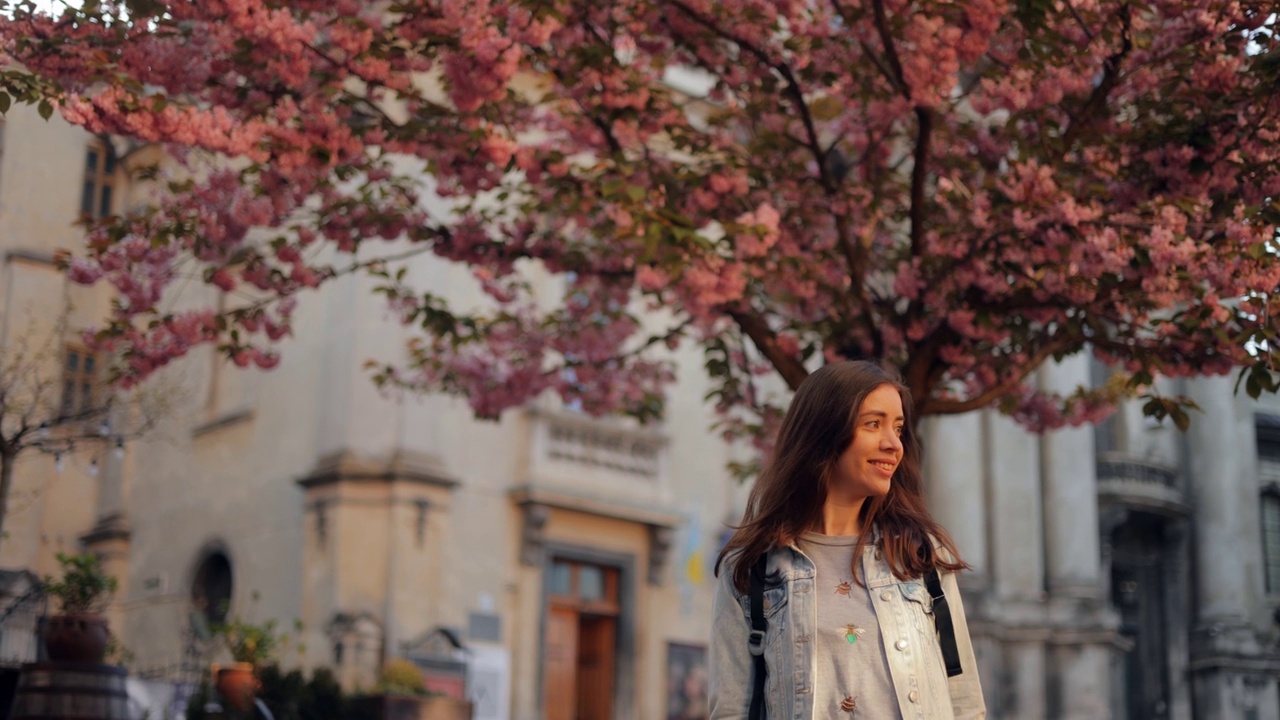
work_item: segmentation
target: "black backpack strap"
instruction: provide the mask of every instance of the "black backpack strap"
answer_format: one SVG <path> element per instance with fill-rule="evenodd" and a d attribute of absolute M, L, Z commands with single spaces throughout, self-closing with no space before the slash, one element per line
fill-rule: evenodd
<path fill-rule="evenodd" d="M 941 585 L 939 572 L 936 568 L 925 575 L 925 583 L 933 602 L 932 606 L 936 629 L 938 633 L 941 651 L 948 677 L 955 677 L 963 672 L 959 657 L 954 627 L 949 606 Z"/>
<path fill-rule="evenodd" d="M 765 552 L 751 568 L 749 575 L 749 597 L 751 629 L 749 636 L 749 650 L 753 659 L 753 686 L 749 710 L 749 720 L 764 720 L 765 679 L 767 670 L 763 651 L 765 632 L 767 625 L 764 615 L 763 600 L 764 577 L 766 572 L 767 554 Z"/>

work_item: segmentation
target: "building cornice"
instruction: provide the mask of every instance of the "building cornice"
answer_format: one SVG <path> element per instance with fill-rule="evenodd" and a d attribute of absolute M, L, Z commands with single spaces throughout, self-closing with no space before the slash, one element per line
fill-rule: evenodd
<path fill-rule="evenodd" d="M 407 483 L 452 489 L 460 483 L 445 470 L 436 456 L 401 450 L 386 457 L 374 457 L 360 456 L 349 450 L 335 453 L 322 457 L 310 473 L 296 482 L 306 490 L 346 483 L 374 484 Z"/>

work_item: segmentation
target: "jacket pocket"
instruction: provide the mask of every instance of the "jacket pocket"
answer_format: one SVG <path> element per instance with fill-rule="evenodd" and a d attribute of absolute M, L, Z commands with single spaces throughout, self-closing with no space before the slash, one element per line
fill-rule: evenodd
<path fill-rule="evenodd" d="M 922 580 L 914 580 L 905 582 L 896 583 L 903 598 L 910 606 L 915 605 L 927 615 L 931 615 L 933 610 L 933 600 Z"/>
<path fill-rule="evenodd" d="M 787 603 L 786 585 L 766 586 L 763 595 L 763 612 L 767 621 L 772 621 Z M 749 593 L 740 597 L 740 602 L 745 615 L 750 623 L 750 597 Z"/>

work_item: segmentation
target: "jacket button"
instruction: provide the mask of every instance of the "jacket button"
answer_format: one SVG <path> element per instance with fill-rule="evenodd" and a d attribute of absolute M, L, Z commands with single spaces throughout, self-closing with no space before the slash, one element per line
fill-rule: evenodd
<path fill-rule="evenodd" d="M 893 645 L 897 650 L 902 651 L 906 650 L 908 646 L 908 642 L 904 639 L 900 639 Z"/>
<path fill-rule="evenodd" d="M 884 601 L 888 601 L 892 599 L 892 595 L 890 592 L 886 591 L 881 593 L 881 599 Z"/>
<path fill-rule="evenodd" d="M 916 690 L 909 691 L 908 697 L 909 701 L 913 703 L 919 703 L 919 694 Z"/>

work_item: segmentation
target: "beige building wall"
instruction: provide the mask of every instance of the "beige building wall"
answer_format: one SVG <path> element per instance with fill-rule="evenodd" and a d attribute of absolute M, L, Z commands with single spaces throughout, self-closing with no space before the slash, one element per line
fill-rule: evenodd
<path fill-rule="evenodd" d="M 82 247 L 83 230 L 76 226 L 86 151 L 95 139 L 55 118 L 45 122 L 32 108 L 15 107 L 0 122 L 0 255 L 0 366 L 18 365 L 48 386 L 42 396 L 49 410 L 34 410 L 33 418 L 51 419 L 61 397 L 63 352 L 67 345 L 80 345 L 79 331 L 105 311 L 108 294 L 71 285 L 53 263 L 57 251 Z M 40 575 L 56 571 L 56 553 L 77 551 L 80 537 L 96 522 L 99 477 L 112 461 L 105 444 L 86 442 L 59 461 L 31 450 L 19 456 L 4 535 L 0 540 L 0 567 L 30 569 Z"/>

